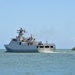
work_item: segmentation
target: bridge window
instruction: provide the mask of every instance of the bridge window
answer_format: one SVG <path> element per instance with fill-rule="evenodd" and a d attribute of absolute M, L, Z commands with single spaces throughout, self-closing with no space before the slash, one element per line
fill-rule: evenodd
<path fill-rule="evenodd" d="M 44 48 L 44 46 L 40 46 L 40 48 Z"/>
<path fill-rule="evenodd" d="M 53 46 L 50 46 L 50 48 L 53 48 Z"/>
<path fill-rule="evenodd" d="M 18 44 L 21 45 L 21 42 Z"/>
<path fill-rule="evenodd" d="M 17 41 L 17 39 L 12 39 L 13 41 Z"/>
<path fill-rule="evenodd" d="M 45 48 L 49 48 L 49 46 L 45 46 Z"/>

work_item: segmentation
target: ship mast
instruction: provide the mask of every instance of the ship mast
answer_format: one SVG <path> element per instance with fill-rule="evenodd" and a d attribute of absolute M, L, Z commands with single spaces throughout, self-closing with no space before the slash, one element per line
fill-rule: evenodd
<path fill-rule="evenodd" d="M 21 28 L 19 29 L 21 30 L 17 30 L 17 33 L 19 33 L 18 37 L 19 35 L 19 37 L 23 35 L 23 33 L 27 32 Z"/>
<path fill-rule="evenodd" d="M 20 30 L 17 30 L 17 33 L 19 33 L 18 38 L 18 42 L 19 44 L 22 40 L 20 39 L 23 38 L 23 35 L 26 31 L 24 29 L 20 28 Z"/>
<path fill-rule="evenodd" d="M 48 44 L 47 37 L 46 39 L 46 44 Z"/>

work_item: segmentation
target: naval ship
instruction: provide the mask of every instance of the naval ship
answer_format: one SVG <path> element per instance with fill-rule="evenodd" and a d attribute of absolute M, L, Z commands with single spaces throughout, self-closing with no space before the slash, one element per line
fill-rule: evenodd
<path fill-rule="evenodd" d="M 32 37 L 32 33 L 31 36 L 27 38 L 23 36 L 24 33 L 26 33 L 26 30 L 23 29 L 23 28 L 20 28 L 20 30 L 17 30 L 18 36 L 16 36 L 15 38 L 12 38 L 12 39 L 9 44 L 6 44 L 4 45 L 7 51 L 7 52 L 41 52 L 41 48 L 42 48 L 42 46 L 45 46 L 46 45 L 47 47 L 45 49 L 47 48 L 47 49 L 49 48 L 49 50 L 54 52 L 55 51 L 55 44 L 50 44 L 50 45 L 49 44 L 43 44 L 42 42 L 39 42 L 35 40 L 35 38 Z M 39 47 L 40 47 L 40 50 L 39 50 Z M 50 46 L 48 47 L 48 46 Z M 50 47 L 52 47 L 50 48 Z"/>

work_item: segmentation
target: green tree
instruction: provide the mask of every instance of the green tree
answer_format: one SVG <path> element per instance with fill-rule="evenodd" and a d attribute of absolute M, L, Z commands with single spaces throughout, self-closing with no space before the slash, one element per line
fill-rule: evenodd
<path fill-rule="evenodd" d="M 73 47 L 72 50 L 75 50 L 75 47 Z"/>

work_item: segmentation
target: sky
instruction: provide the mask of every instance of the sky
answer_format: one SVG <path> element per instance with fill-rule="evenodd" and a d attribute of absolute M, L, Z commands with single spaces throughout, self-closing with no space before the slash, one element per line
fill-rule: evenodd
<path fill-rule="evenodd" d="M 23 35 L 26 37 L 29 37 L 31 33 L 35 37 L 37 41 L 43 41 L 41 42 L 45 43 L 47 38 L 48 43 L 55 43 L 57 49 L 70 49 L 74 47 L 75 47 L 75 0 L 0 0 L 0 47 L 1 49 L 5 49 L 4 46 L 4 44 L 10 44 L 8 43 L 12 40 L 10 39 L 13 38 L 17 36 L 16 30 L 17 30 L 21 27 L 27 31 L 29 33 Z"/>

